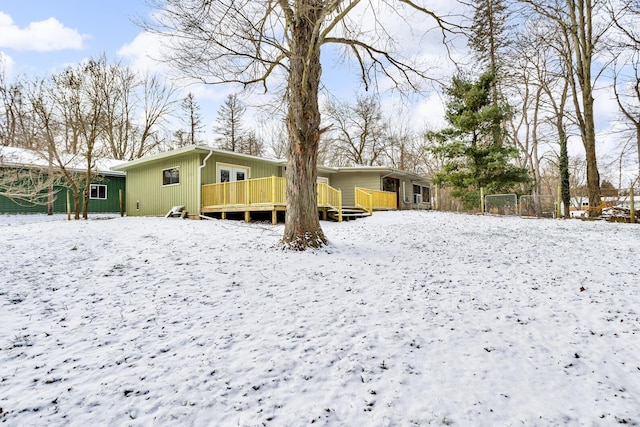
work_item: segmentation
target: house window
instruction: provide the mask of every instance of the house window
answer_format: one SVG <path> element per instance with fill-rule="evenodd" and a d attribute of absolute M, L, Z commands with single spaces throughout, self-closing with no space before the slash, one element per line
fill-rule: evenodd
<path fill-rule="evenodd" d="M 162 171 L 163 185 L 170 185 L 179 184 L 180 181 L 179 176 L 179 167 L 175 167 L 173 168 L 165 169 Z"/>
<path fill-rule="evenodd" d="M 241 181 L 248 179 L 250 172 L 250 168 L 244 166 L 217 163 L 218 179 L 218 183 Z"/>
<path fill-rule="evenodd" d="M 90 187 L 90 199 L 103 199 L 101 200 L 107 199 L 107 185 L 91 184 Z"/>

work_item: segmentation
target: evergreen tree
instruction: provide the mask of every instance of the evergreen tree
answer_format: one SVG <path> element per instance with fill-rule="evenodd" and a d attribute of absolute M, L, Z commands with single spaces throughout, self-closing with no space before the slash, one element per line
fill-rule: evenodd
<path fill-rule="evenodd" d="M 506 29 L 506 14 L 507 10 L 503 0 L 473 0 L 472 4 L 474 9 L 474 14 L 469 36 L 469 43 L 471 47 L 476 53 L 476 57 L 480 63 L 488 66 L 489 72 L 496 76 L 495 84 L 499 78 L 500 73 L 501 51 L 508 43 L 505 35 Z M 492 95 L 493 104 L 498 105 L 498 92 L 494 84 Z"/>
<path fill-rule="evenodd" d="M 492 105 L 492 89 L 495 77 L 491 72 L 486 72 L 473 82 L 461 76 L 453 77 L 451 86 L 446 89 L 447 101 L 446 119 L 451 126 L 438 132 L 428 132 L 427 137 L 432 144 L 429 150 L 444 161 L 443 170 L 435 175 L 434 183 L 451 188 L 453 196 L 461 199 L 467 209 L 479 206 L 480 202 L 479 189 L 484 187 L 487 193 L 501 193 L 512 189 L 515 184 L 528 182 L 527 169 L 516 167 L 512 162 L 518 153 L 512 147 L 505 147 L 496 136 L 504 132 L 503 122 L 508 118 L 509 108 L 505 105 Z"/>

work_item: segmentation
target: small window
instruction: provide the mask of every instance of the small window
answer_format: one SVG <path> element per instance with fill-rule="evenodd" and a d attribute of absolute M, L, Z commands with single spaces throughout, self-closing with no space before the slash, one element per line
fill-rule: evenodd
<path fill-rule="evenodd" d="M 90 199 L 103 199 L 101 200 L 107 199 L 107 186 L 105 185 L 91 184 L 90 187 Z"/>
<path fill-rule="evenodd" d="M 179 184 L 180 180 L 179 179 L 179 169 L 180 168 L 176 167 L 174 168 L 166 169 L 162 171 L 163 177 L 163 185 L 168 185 Z"/>

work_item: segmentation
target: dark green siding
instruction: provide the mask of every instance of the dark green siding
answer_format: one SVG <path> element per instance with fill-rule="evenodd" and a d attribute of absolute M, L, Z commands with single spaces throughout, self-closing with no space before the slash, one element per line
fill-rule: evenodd
<path fill-rule="evenodd" d="M 125 185 L 125 177 L 104 176 L 93 180 L 93 184 L 105 185 L 107 188 L 107 199 L 90 199 L 88 209 L 89 213 L 111 213 L 120 212 L 119 194 L 121 189 L 124 197 Z M 47 213 L 47 205 L 39 205 L 22 201 L 13 200 L 5 197 L 0 193 L 0 213 Z M 73 202 L 73 195 L 68 187 L 63 185 L 57 185 L 53 187 L 55 192 L 54 209 L 54 213 L 66 213 L 67 209 L 67 191 L 69 191 L 69 197 L 72 211 L 74 211 Z"/>

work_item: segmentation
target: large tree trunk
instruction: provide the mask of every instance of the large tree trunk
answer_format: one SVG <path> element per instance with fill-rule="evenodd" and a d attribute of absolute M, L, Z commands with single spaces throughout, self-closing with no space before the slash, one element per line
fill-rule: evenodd
<path fill-rule="evenodd" d="M 587 123 L 586 133 L 584 142 L 586 155 L 587 171 L 587 184 L 589 196 L 589 217 L 593 216 L 596 217 L 601 215 L 601 209 L 600 204 L 601 200 L 600 195 L 600 178 L 597 163 L 595 140 L 595 126 L 592 113 L 592 105 L 591 108 L 591 120 L 588 119 L 586 105 L 585 108 L 585 118 Z"/>
<path fill-rule="evenodd" d="M 285 229 L 282 241 L 286 247 L 296 250 L 321 247 L 327 244 L 327 240 L 320 226 L 317 204 L 317 157 L 320 134 L 320 115 L 318 101 L 318 92 L 321 74 L 320 49 L 314 24 L 317 20 L 316 14 L 321 13 L 321 6 L 306 5 L 297 10 L 298 19 L 292 23 L 291 38 L 290 70 L 288 80 L 288 93 L 289 101 L 287 123 L 289 136 L 288 159 L 286 175 L 287 195 Z"/>
<path fill-rule="evenodd" d="M 559 167 L 561 187 L 561 198 L 563 205 L 563 216 L 566 218 L 570 218 L 570 178 L 569 167 L 568 144 L 568 140 L 562 120 L 561 116 L 558 116 L 557 123 L 557 127 L 559 135 L 560 144 Z"/>

